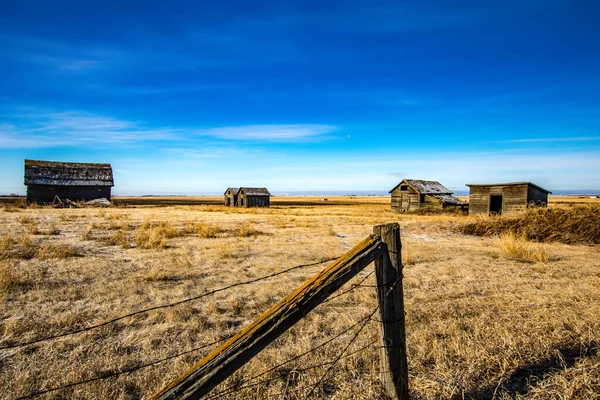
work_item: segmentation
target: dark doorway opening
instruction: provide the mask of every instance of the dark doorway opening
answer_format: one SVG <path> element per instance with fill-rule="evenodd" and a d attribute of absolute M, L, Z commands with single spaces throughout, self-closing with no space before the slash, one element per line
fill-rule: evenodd
<path fill-rule="evenodd" d="M 491 195 L 490 198 L 490 210 L 489 208 L 490 213 L 502 214 L 502 208 L 503 196 L 501 195 Z"/>

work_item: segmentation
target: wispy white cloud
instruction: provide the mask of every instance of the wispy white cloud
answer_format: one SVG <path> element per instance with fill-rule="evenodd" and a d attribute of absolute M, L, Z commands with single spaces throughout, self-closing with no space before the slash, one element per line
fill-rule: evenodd
<path fill-rule="evenodd" d="M 35 148 L 69 146 L 77 146 L 88 143 L 118 143 L 180 139 L 179 134 L 174 130 L 165 128 L 157 129 L 148 128 L 136 122 L 121 120 L 112 117 L 102 116 L 80 111 L 70 111 L 68 112 L 27 112 L 23 114 L 12 116 L 12 122 L 0 125 L 0 148 Z"/>
<path fill-rule="evenodd" d="M 577 142 L 592 141 L 596 141 L 600 140 L 600 136 L 588 136 L 586 137 L 562 137 L 540 138 L 531 138 L 517 139 L 507 140 L 495 141 L 495 143 L 541 143 L 564 142 Z"/>
<path fill-rule="evenodd" d="M 205 128 L 193 127 L 150 127 L 145 123 L 120 119 L 81 111 L 49 112 L 42 112 L 34 110 L 28 110 L 17 115 L 8 116 L 10 123 L 0 124 L 0 148 L 34 148 L 72 146 L 79 146 L 91 143 L 118 143 L 123 144 L 162 141 L 170 141 L 170 151 L 175 151 L 174 142 L 184 142 L 202 146 L 202 150 L 192 149 L 179 146 L 180 151 L 186 149 L 185 154 L 197 158 L 213 157 L 232 150 L 230 143 L 243 141 L 264 143 L 269 142 L 303 142 L 329 139 L 328 135 L 338 129 L 336 126 L 312 124 L 287 124 L 255 125 Z"/>
<path fill-rule="evenodd" d="M 107 48 L 75 45 L 65 42 L 55 41 L 37 37 L 0 35 L 0 40 L 3 44 L 0 54 L 8 59 L 17 60 L 37 64 L 54 71 L 62 71 L 68 73 L 78 73 L 95 71 L 115 66 L 124 59 L 129 59 L 129 54 L 115 48 Z"/>
<path fill-rule="evenodd" d="M 275 125 L 255 125 L 213 128 L 199 131 L 199 134 L 210 136 L 221 139 L 240 141 L 282 141 L 284 142 L 322 138 L 338 129 L 337 127 L 330 125 L 300 124 L 285 124 Z"/>

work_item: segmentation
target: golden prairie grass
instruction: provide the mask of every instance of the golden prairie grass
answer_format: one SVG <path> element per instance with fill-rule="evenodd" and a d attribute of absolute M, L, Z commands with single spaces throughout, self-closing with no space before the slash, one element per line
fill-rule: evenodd
<path fill-rule="evenodd" d="M 38 244 L 33 241 L 30 236 L 26 235 L 17 236 L 5 235 L 0 238 L 0 259 L 21 259 L 25 260 L 37 258 L 41 260 L 54 259 L 59 259 L 78 256 L 79 252 L 75 246 L 69 243 L 62 242 L 54 243 L 56 242 Z"/>
<path fill-rule="evenodd" d="M 240 224 L 235 230 L 235 235 L 239 236 L 240 237 L 246 237 L 257 236 L 264 233 L 255 228 L 251 223 L 243 223 L 245 224 Z"/>
<path fill-rule="evenodd" d="M 600 205 L 595 204 L 591 205 L 578 205 L 567 208 L 535 208 L 504 216 L 488 217 L 487 216 L 475 218 L 467 223 L 460 225 L 459 229 L 462 233 L 483 236 L 497 235 L 504 233 L 512 233 L 522 236 L 531 241 L 544 242 L 558 242 L 570 244 L 600 244 L 600 231 L 598 227 L 600 223 Z"/>
<path fill-rule="evenodd" d="M 28 284 L 30 281 L 29 277 L 24 272 L 19 270 L 16 262 L 12 260 L 0 260 L 0 291 L 7 291 Z"/>
<path fill-rule="evenodd" d="M 56 259 L 62 259 L 66 258 L 79 256 L 80 254 L 78 250 L 74 245 L 66 243 L 44 243 L 39 246 L 35 255 L 35 257 L 41 260 Z"/>
<path fill-rule="evenodd" d="M 174 302 L 249 279 L 278 272 L 285 268 L 341 254 L 371 233 L 373 225 L 400 221 L 403 246 L 405 308 L 411 396 L 418 399 L 461 398 L 535 399 L 550 398 L 590 399 L 598 392 L 599 372 L 597 346 L 600 329 L 600 275 L 596 261 L 600 253 L 599 247 L 548 242 L 542 244 L 551 261 L 525 265 L 500 252 L 498 235 L 478 236 L 458 234 L 454 228 L 465 222 L 465 217 L 450 215 L 397 215 L 384 203 L 341 206 L 298 206 L 233 212 L 223 207 L 190 206 L 110 209 L 110 213 L 124 214 L 117 221 L 95 209 L 69 209 L 72 220 L 61 220 L 62 210 L 26 210 L 28 216 L 61 227 L 59 236 L 30 236 L 16 214 L 0 213 L 0 272 L 8 284 L 0 283 L 0 347 L 97 323 L 144 308 Z M 86 379 L 182 353 L 238 331 L 326 266 L 317 264 L 253 284 L 241 286 L 177 306 L 141 314 L 89 332 L 10 351 L 0 350 L 0 398 L 16 398 L 34 391 Z M 350 327 L 377 306 L 372 274 L 360 287 L 315 309 L 218 389 L 223 390 L 265 370 L 302 353 Z M 311 397 L 385 399 L 378 380 L 379 358 L 376 321 L 368 324 Z M 145 398 L 194 364 L 214 348 L 206 348 L 114 378 L 60 390 L 52 394 L 55 398 Z M 305 368 L 334 361 L 357 332 L 356 328 L 314 352 L 260 378 L 273 380 L 222 397 L 228 399 L 304 398 L 331 364 L 310 370 Z M 38 259 L 17 256 L 24 249 L 64 243 L 75 247 L 80 257 Z M 134 246 L 134 232 L 160 230 L 167 247 L 142 248 Z M 102 239 L 126 227 L 129 231 L 128 248 L 106 244 Z M 235 231 L 243 224 L 266 234 L 241 236 Z M 207 238 L 195 230 L 196 223 L 219 231 Z M 344 287 L 342 291 L 366 276 L 374 267 L 370 266 Z M 335 227 L 335 236 L 326 227 Z"/>
<path fill-rule="evenodd" d="M 497 246 L 500 254 L 511 259 L 523 262 L 540 262 L 542 263 L 550 261 L 550 256 L 549 256 L 545 246 L 536 243 L 532 243 L 523 238 L 511 233 L 501 235 L 498 239 L 498 243 Z"/>
<path fill-rule="evenodd" d="M 203 238 L 214 238 L 223 231 L 219 227 L 212 226 L 202 222 L 198 222 L 191 225 L 190 233 L 194 233 Z"/>
<path fill-rule="evenodd" d="M 130 233 L 128 225 L 122 225 L 120 229 L 116 230 L 111 234 L 103 240 L 104 243 L 111 246 L 119 246 L 125 249 L 131 248 L 130 241 Z M 84 233 L 85 234 L 87 230 L 87 227 Z"/>
<path fill-rule="evenodd" d="M 89 223 L 84 230 L 81 235 L 81 239 L 84 240 L 91 240 L 92 238 L 92 233 L 95 227 L 94 223 Z"/>

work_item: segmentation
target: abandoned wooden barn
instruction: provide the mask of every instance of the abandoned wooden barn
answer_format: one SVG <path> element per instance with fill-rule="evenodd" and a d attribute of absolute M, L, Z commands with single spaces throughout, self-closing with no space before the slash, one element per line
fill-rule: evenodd
<path fill-rule="evenodd" d="M 224 205 L 227 206 L 237 206 L 238 196 L 238 195 L 240 188 L 237 188 L 229 187 L 224 194 Z"/>
<path fill-rule="evenodd" d="M 423 207 L 427 207 L 442 208 L 449 205 L 463 205 L 463 202 L 453 196 L 453 192 L 448 189 L 438 182 L 421 180 L 404 179 L 390 191 L 391 195 L 391 208 L 395 211 L 413 211 Z"/>
<path fill-rule="evenodd" d="M 239 189 L 238 196 L 237 206 L 246 208 L 253 207 L 270 207 L 270 198 L 271 194 L 269 192 L 266 188 L 253 188 L 243 187 Z"/>
<path fill-rule="evenodd" d="M 99 198 L 111 199 L 111 189 L 114 185 L 112 168 L 110 164 L 41 161 L 37 160 L 25 160 L 25 184 L 27 188 L 27 200 L 30 202 L 51 203 L 57 195 L 60 199 L 68 199 L 74 201 L 86 201 Z"/>
<path fill-rule="evenodd" d="M 522 210 L 531 205 L 547 207 L 548 197 L 551 192 L 530 182 L 510 182 L 512 183 L 492 184 L 466 184 L 470 188 L 469 201 L 469 214 L 486 214 L 491 213 L 502 214 Z"/>

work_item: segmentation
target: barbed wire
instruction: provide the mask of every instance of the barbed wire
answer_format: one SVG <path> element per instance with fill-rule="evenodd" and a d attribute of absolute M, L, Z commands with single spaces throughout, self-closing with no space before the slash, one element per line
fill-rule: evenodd
<path fill-rule="evenodd" d="M 344 356 L 344 354 L 362 331 L 366 325 L 370 322 L 379 308 L 379 305 L 368 314 L 346 329 L 337 334 L 333 337 L 306 351 L 287 360 L 245 380 L 237 384 L 235 388 L 229 388 L 213 394 L 205 400 L 217 399 L 240 391 L 251 387 L 270 382 L 279 378 L 279 376 L 244 385 L 246 383 L 272 372 L 321 348 L 347 333 L 362 323 L 362 325 L 343 351 L 338 355 L 334 361 L 330 361 L 303 369 L 295 369 L 296 372 L 301 372 L 304 370 L 312 369 L 327 365 L 332 365 L 322 378 L 326 375 L 329 371 L 339 360 L 351 355 L 355 353 L 351 353 Z M 374 269 L 364 277 L 357 284 L 352 284 L 350 288 L 342 292 L 335 296 L 329 298 L 321 303 L 322 304 L 351 292 L 361 287 L 361 284 L 369 278 L 374 273 Z M 368 345 L 369 348 L 378 340 L 375 340 Z M 387 296 L 398 280 L 391 286 L 390 291 L 385 295 Z M 316 389 L 314 387 L 309 393 L 309 397 L 312 392 Z M 320 380 L 316 385 L 320 384 Z"/>
<path fill-rule="evenodd" d="M 315 390 L 321 383 L 341 358 L 347 350 L 360 334 L 366 325 L 380 308 L 381 302 L 382 301 L 378 301 L 377 307 L 372 311 L 367 320 L 360 328 L 342 351 L 334 361 L 317 382 L 305 397 L 305 400 L 309 398 Z M 395 281 L 390 286 L 387 292 L 383 297 L 385 298 L 390 295 L 396 284 L 402 280 L 402 274 L 399 274 Z"/>
<path fill-rule="evenodd" d="M 297 269 L 318 265 L 335 260 L 340 257 L 335 257 L 312 263 L 297 265 L 275 273 L 237 283 L 223 287 L 195 296 L 184 299 L 171 303 L 151 307 L 133 312 L 96 324 L 83 328 L 73 330 L 28 341 L 0 347 L 0 350 L 5 350 L 23 347 L 46 341 L 52 340 L 85 332 L 100 328 L 119 321 L 128 318 L 141 314 L 160 309 L 169 308 L 196 300 L 224 291 L 240 286 L 251 284 L 287 273 Z"/>
<path fill-rule="evenodd" d="M 147 363 L 113 372 L 107 372 L 101 375 L 83 380 L 70 383 L 36 392 L 17 398 L 17 400 L 23 400 L 37 397 L 49 393 L 97 381 L 101 380 L 110 379 L 124 374 L 128 374 L 151 366 L 195 352 L 209 347 L 227 340 L 230 337 L 223 337 L 215 341 L 208 343 L 202 345 L 186 351 L 157 360 Z"/>
<path fill-rule="evenodd" d="M 364 287 L 361 284 L 369 278 L 374 272 L 374 270 L 369 273 L 360 281 L 356 284 L 352 284 L 350 288 L 334 296 L 327 299 L 320 303 L 323 304 L 329 302 L 335 299 L 351 292 L 355 290 L 360 287 Z"/>
<path fill-rule="evenodd" d="M 248 388 L 254 387 L 277 380 L 282 378 L 282 375 L 279 375 L 274 377 L 266 379 L 256 382 L 241 387 L 237 387 L 233 390 L 226 393 L 222 392 L 219 393 L 219 396 L 213 396 L 206 399 L 207 400 L 224 397 L 226 395 L 235 393 Z M 283 375 L 284 377 L 288 377 L 294 373 L 302 373 L 307 371 L 316 369 L 331 364 L 335 361 L 327 361 L 322 363 L 321 363 L 302 368 L 296 368 L 290 371 Z M 341 359 L 348 358 L 363 351 L 373 348 L 373 346 L 378 340 L 374 340 L 367 345 L 360 348 L 343 356 Z M 249 378 L 249 379 L 243 382 L 247 382 L 253 378 Z"/>
<path fill-rule="evenodd" d="M 243 381 L 234 388 L 228 389 L 210 396 L 207 400 L 222 397 L 236 392 L 281 378 L 281 375 L 245 385 L 244 384 L 270 373 L 323 347 L 355 328 L 362 323 L 358 330 L 340 354 L 333 360 L 298 369 L 294 369 L 286 374 L 286 377 L 293 373 L 300 373 L 328 365 L 330 366 L 308 394 L 307 399 L 311 395 L 339 360 L 349 357 L 357 353 L 373 347 L 377 340 L 372 341 L 368 345 L 350 353 L 344 354 L 354 342 L 368 323 L 373 320 L 373 316 L 379 308 L 379 304 L 375 309 L 348 328 L 337 334 L 333 337 L 306 351 Z M 297 265 L 272 274 L 236 283 L 172 303 L 152 307 L 124 315 L 89 327 L 67 332 L 1 348 L 0 350 L 22 347 L 99 328 L 120 320 L 143 313 L 163 308 L 171 307 L 188 302 L 239 286 L 246 285 L 287 273 L 296 269 L 322 264 L 337 259 L 338 257 L 307 264 Z M 31 393 L 16 399 L 21 400 L 34 398 L 49 393 L 97 381 L 110 379 L 156 365 L 206 348 L 222 342 L 230 337 L 223 337 L 215 341 L 201 345 L 192 349 L 143 364 L 113 372 L 106 372 L 94 377 Z M 324 301 L 325 303 L 362 287 L 369 287 L 374 285 L 361 285 L 375 272 L 373 270 L 356 284 L 354 284 L 348 289 Z M 390 293 L 397 280 L 386 295 Z"/>
<path fill-rule="evenodd" d="M 340 353 L 331 364 L 329 367 L 317 382 L 312 388 L 306 396 L 305 399 L 309 398 L 317 387 L 318 387 L 328 374 L 342 357 L 344 354 L 360 334 L 364 328 L 371 319 L 374 314 L 376 313 L 379 308 L 379 304 L 371 313 L 366 320 L 348 343 L 344 349 Z"/>
<path fill-rule="evenodd" d="M 369 318 L 369 314 L 352 325 L 348 328 L 340 332 L 331 338 L 308 350 L 285 361 L 262 372 L 258 374 L 246 379 L 237 385 L 240 385 L 265 375 L 281 367 L 305 356 L 321 348 L 337 339 L 356 327 L 357 326 L 364 321 Z M 212 394 L 210 397 L 206 398 L 206 400 L 210 400 L 216 398 L 242 390 L 238 387 L 234 389 L 230 388 L 217 393 Z"/>

